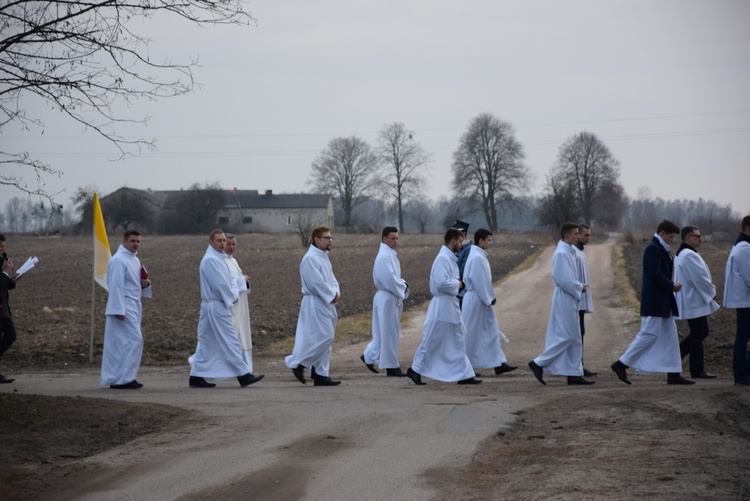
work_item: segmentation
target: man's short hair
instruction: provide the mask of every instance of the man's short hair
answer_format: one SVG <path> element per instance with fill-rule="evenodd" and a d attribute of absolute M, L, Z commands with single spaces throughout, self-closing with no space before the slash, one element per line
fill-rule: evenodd
<path fill-rule="evenodd" d="M 680 228 L 674 223 L 668 220 L 664 219 L 658 224 L 656 231 L 657 234 L 664 232 L 668 234 L 680 234 Z"/>
<path fill-rule="evenodd" d="M 214 241 L 215 240 L 215 236 L 221 233 L 222 234 L 224 234 L 224 231 L 220 229 L 215 229 L 210 233 L 209 237 L 211 241 Z"/>
<path fill-rule="evenodd" d="M 494 235 L 489 230 L 483 228 L 477 229 L 474 234 L 474 243 L 478 245 L 480 240 L 484 240 L 485 239 L 489 236 Z"/>
<path fill-rule="evenodd" d="M 330 229 L 324 226 L 320 226 L 313 229 L 311 237 L 312 242 L 314 242 L 315 238 L 320 238 L 324 233 L 332 231 Z"/>
<path fill-rule="evenodd" d="M 398 233 L 398 229 L 396 227 L 390 226 L 386 226 L 388 227 L 384 227 L 381 234 L 381 238 L 385 238 L 389 236 L 392 233 Z"/>
<path fill-rule="evenodd" d="M 2 242 L 6 241 L 6 239 L 4 235 L 2 234 L 0 234 L 0 242 Z"/>
<path fill-rule="evenodd" d="M 585 229 L 586 229 L 590 230 L 590 226 L 584 223 L 579 223 L 578 226 L 579 232 Z"/>
<path fill-rule="evenodd" d="M 235 239 L 237 238 L 235 234 L 231 233 L 225 233 L 226 240 L 227 239 Z"/>
<path fill-rule="evenodd" d="M 459 230 L 452 228 L 446 231 L 444 238 L 444 242 L 446 246 L 453 240 L 459 240 L 460 238 L 460 234 Z"/>
<path fill-rule="evenodd" d="M 128 241 L 130 236 L 141 236 L 140 232 L 134 229 L 133 229 L 125 231 L 123 237 L 123 241 Z"/>
<path fill-rule="evenodd" d="M 742 220 L 741 225 L 741 231 L 744 231 L 745 228 L 750 227 L 750 215 L 746 215 Z"/>
<path fill-rule="evenodd" d="M 574 230 L 577 230 L 579 225 L 576 223 L 570 222 L 566 222 L 561 225 L 560 234 L 562 239 L 563 238 Z"/>
<path fill-rule="evenodd" d="M 700 229 L 696 226 L 691 225 L 687 225 L 682 228 L 680 233 L 682 242 L 683 241 L 685 241 L 687 236 L 691 234 L 694 231 Z"/>

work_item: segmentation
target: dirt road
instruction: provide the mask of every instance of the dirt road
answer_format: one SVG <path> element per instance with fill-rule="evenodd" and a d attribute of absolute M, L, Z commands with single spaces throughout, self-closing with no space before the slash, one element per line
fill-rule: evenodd
<path fill-rule="evenodd" d="M 21 374 L 14 388 L 23 393 L 104 398 L 171 405 L 193 411 L 192 417 L 174 429 L 140 439 L 81 461 L 44 499 L 112 500 L 285 499 L 434 499 L 555 498 L 598 499 L 615 489 L 628 489 L 615 498 L 648 497 L 639 491 L 646 483 L 643 470 L 663 478 L 688 473 L 693 466 L 707 472 L 707 462 L 690 457 L 687 463 L 661 461 L 659 440 L 688 426 L 698 435 L 684 439 L 692 453 L 714 458 L 725 477 L 719 480 L 709 467 L 703 489 L 712 494 L 750 494 L 738 468 L 721 470 L 722 463 L 747 460 L 748 426 L 730 419 L 724 428 L 740 428 L 739 434 L 715 434 L 705 438 L 726 452 L 707 451 L 695 416 L 709 417 L 718 408 L 708 403 L 721 395 L 727 406 L 743 414 L 750 403 L 748 395 L 724 379 L 680 389 L 665 386 L 663 376 L 634 376 L 634 385 L 628 388 L 613 377 L 607 367 L 624 349 L 639 326 L 633 312 L 621 308 L 611 279 L 611 242 L 587 247 L 596 312 L 588 318 L 585 352 L 588 369 L 600 371 L 593 387 L 568 387 L 562 377 L 548 377 L 548 386 L 539 385 L 525 364 L 543 350 L 552 286 L 549 274 L 552 248 L 546 250 L 532 268 L 510 277 L 497 287 L 499 322 L 511 342 L 504 347 L 510 363 L 522 366 L 511 374 L 484 377 L 484 383 L 474 387 L 428 381 L 428 386 L 417 387 L 408 380 L 369 373 L 358 358 L 365 345 L 337 346 L 331 363 L 331 375 L 344 381 L 339 387 L 321 388 L 298 384 L 281 360 L 257 359 L 255 371 L 267 374 L 263 382 L 241 390 L 233 380 L 209 390 L 187 388 L 188 368 L 143 368 L 138 378 L 147 386 L 135 392 L 116 392 L 98 387 L 98 373 Z M 407 367 L 421 338 L 422 315 L 414 315 L 406 325 L 400 352 L 403 368 Z M 575 467 L 569 472 L 553 458 L 583 447 L 586 452 L 564 460 Z M 671 425 L 659 432 L 662 421 L 651 418 L 666 405 Z M 623 474 L 622 456 L 642 463 L 629 466 L 635 475 Z M 654 483 L 674 495 L 677 482 L 661 480 Z M 669 438 L 672 455 L 681 456 L 680 438 Z M 632 439 L 639 431 L 648 431 L 651 443 Z M 691 484 L 692 499 L 701 499 L 703 491 Z M 601 432 L 598 422 L 621 423 Z M 649 486 L 652 499 L 664 499 L 659 490 Z M 663 464 L 672 473 L 661 475 L 658 466 Z M 730 485 L 720 492 L 712 483 Z M 585 460 L 597 456 L 596 465 Z"/>

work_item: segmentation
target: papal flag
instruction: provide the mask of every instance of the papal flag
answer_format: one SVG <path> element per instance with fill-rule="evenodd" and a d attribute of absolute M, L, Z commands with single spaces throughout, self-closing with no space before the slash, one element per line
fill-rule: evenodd
<path fill-rule="evenodd" d="M 111 253 L 106 232 L 103 216 L 98 196 L 95 192 L 93 198 L 93 232 L 94 254 L 94 280 L 106 290 L 108 290 L 106 278 L 107 268 L 108 263 L 111 258 Z"/>

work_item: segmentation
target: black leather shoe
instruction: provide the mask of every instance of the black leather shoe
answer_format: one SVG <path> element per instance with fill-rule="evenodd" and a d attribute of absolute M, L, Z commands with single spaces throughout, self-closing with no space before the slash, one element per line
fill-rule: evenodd
<path fill-rule="evenodd" d="M 474 377 L 477 378 L 482 377 L 484 376 L 480 373 L 475 372 Z"/>
<path fill-rule="evenodd" d="M 340 381 L 333 380 L 329 377 L 321 376 L 316 376 L 314 380 L 314 386 L 334 386 L 338 385 L 342 382 Z"/>
<path fill-rule="evenodd" d="M 365 360 L 364 355 L 361 355 L 360 358 L 370 371 L 374 373 L 379 373 L 379 371 L 378 370 L 374 368 L 374 364 L 368 364 Z"/>
<path fill-rule="evenodd" d="M 245 387 L 251 384 L 258 382 L 264 378 L 264 374 L 254 375 L 249 373 L 242 376 L 238 376 L 237 379 L 241 387 Z"/>
<path fill-rule="evenodd" d="M 207 382 L 203 377 L 190 376 L 189 381 L 189 386 L 192 388 L 212 388 L 216 386 L 216 384 Z"/>
<path fill-rule="evenodd" d="M 745 378 L 747 379 L 741 379 L 735 380 L 734 385 L 737 386 L 750 386 L 750 378 Z"/>
<path fill-rule="evenodd" d="M 460 380 L 456 384 L 463 385 L 474 385 L 482 383 L 482 380 L 475 379 L 474 377 L 471 378 Z"/>
<path fill-rule="evenodd" d="M 292 369 L 292 371 L 297 380 L 303 384 L 306 384 L 306 380 L 304 375 L 304 371 L 305 367 L 302 365 L 298 365 L 297 367 Z"/>
<path fill-rule="evenodd" d="M 595 381 L 591 381 L 587 380 L 580 376 L 568 376 L 567 379 L 567 384 L 570 385 L 590 385 L 595 384 Z"/>
<path fill-rule="evenodd" d="M 668 377 L 667 382 L 667 384 L 672 385 L 690 385 L 695 384 L 695 381 L 690 380 L 685 378 L 681 376 L 676 376 L 678 377 Z"/>
<path fill-rule="evenodd" d="M 0 384 L 8 384 L 13 382 L 14 380 L 14 378 L 8 378 L 0 374 Z"/>
<path fill-rule="evenodd" d="M 584 368 L 583 371 L 583 376 L 586 377 L 593 377 L 597 375 L 599 373 L 592 371 L 587 370 L 589 369 Z"/>
<path fill-rule="evenodd" d="M 389 368 L 385 370 L 387 371 L 387 376 L 392 377 L 405 377 L 408 375 L 399 368 Z"/>
<path fill-rule="evenodd" d="M 112 389 L 139 389 L 143 387 L 143 384 L 140 383 L 135 380 L 132 381 L 128 383 L 116 385 L 110 385 L 111 390 Z"/>
<path fill-rule="evenodd" d="M 406 375 L 417 385 L 426 385 L 426 383 L 422 381 L 421 376 L 421 375 L 416 372 L 410 367 L 407 370 Z"/>
<path fill-rule="evenodd" d="M 623 382 L 627 384 L 631 384 L 631 382 L 628 378 L 625 365 L 618 360 L 611 365 L 612 372 L 614 371 L 618 378 Z"/>
<path fill-rule="evenodd" d="M 494 368 L 495 375 L 499 375 L 505 373 L 511 372 L 517 369 L 519 367 L 517 366 L 511 366 L 506 363 L 501 364 L 503 365 Z"/>
<path fill-rule="evenodd" d="M 713 374 L 708 373 L 705 371 L 695 375 L 691 374 L 692 379 L 713 379 L 717 378 L 717 376 Z"/>
<path fill-rule="evenodd" d="M 546 383 L 543 379 L 543 368 L 539 366 L 538 366 L 533 360 L 528 363 L 529 368 L 531 369 L 534 374 L 536 378 L 541 384 L 546 385 Z"/>

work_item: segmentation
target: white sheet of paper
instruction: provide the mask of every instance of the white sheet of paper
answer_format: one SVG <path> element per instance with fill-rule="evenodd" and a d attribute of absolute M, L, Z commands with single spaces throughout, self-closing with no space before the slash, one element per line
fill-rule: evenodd
<path fill-rule="evenodd" d="M 34 267 L 37 262 L 39 261 L 37 257 L 29 257 L 27 261 L 19 268 L 16 271 L 16 275 L 18 276 L 22 275 Z"/>

